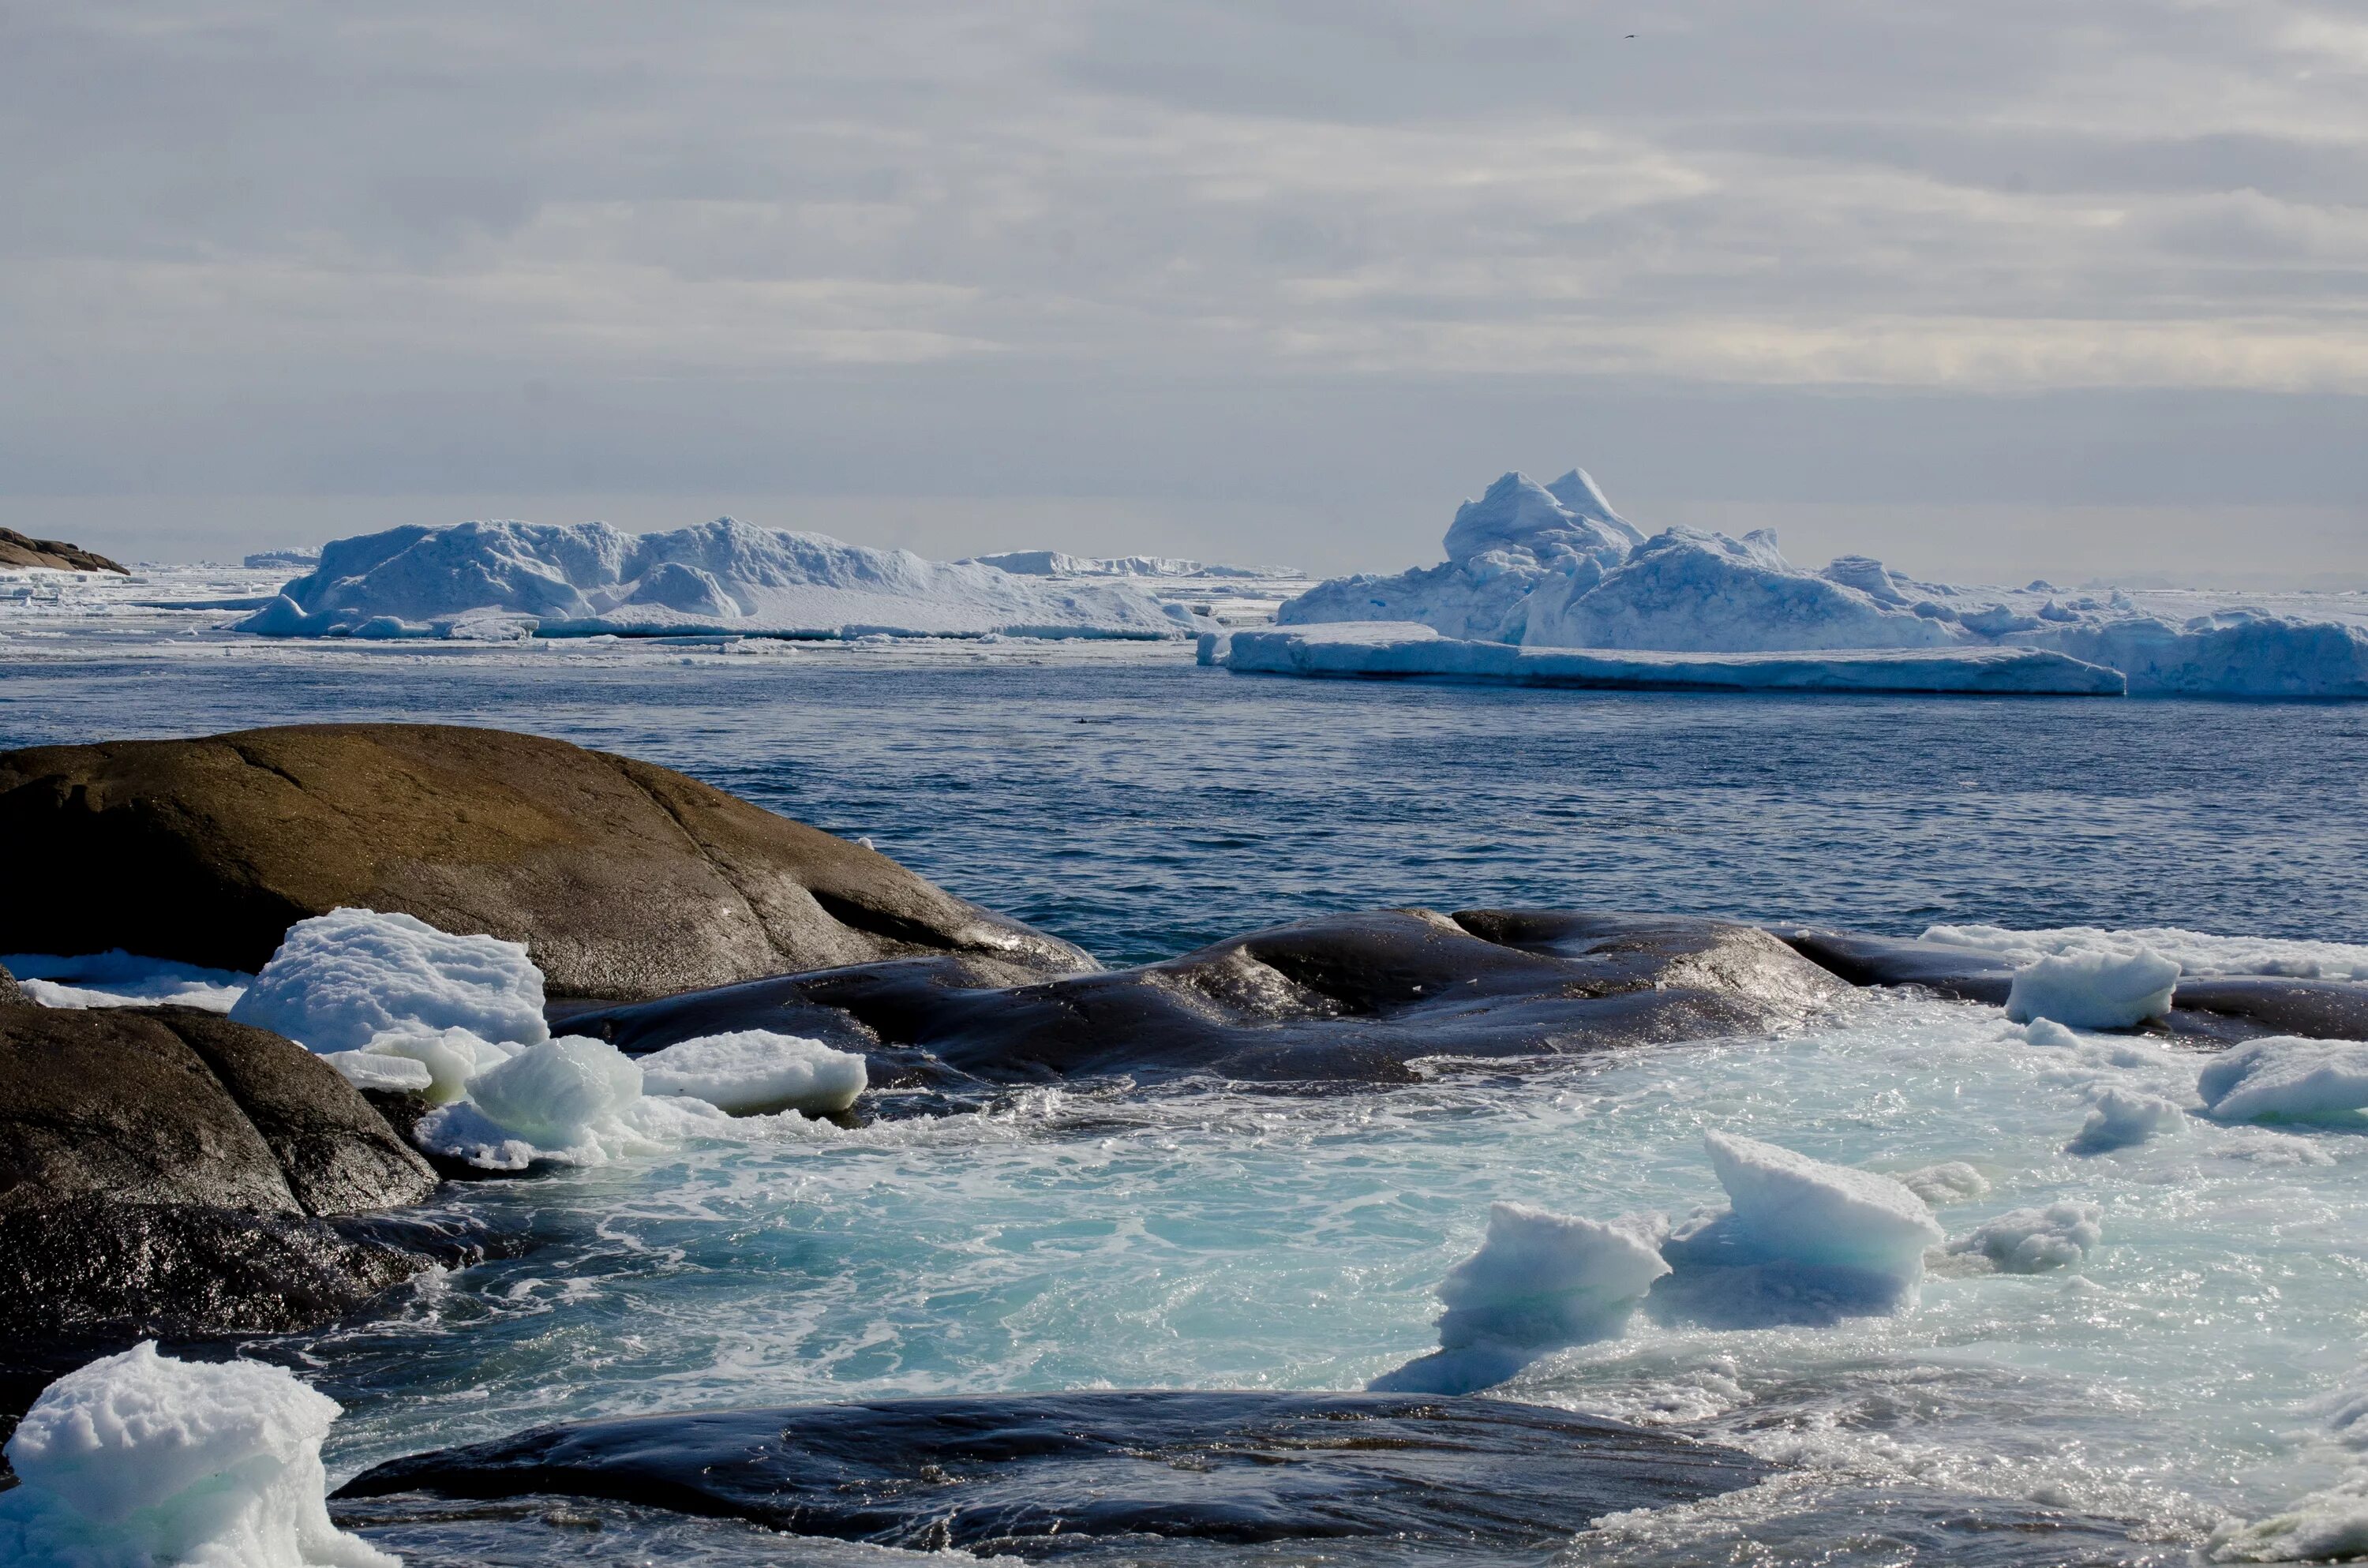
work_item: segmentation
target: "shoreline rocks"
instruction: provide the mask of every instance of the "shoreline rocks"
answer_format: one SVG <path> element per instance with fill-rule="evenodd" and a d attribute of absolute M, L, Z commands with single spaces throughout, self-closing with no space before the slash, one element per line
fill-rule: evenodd
<path fill-rule="evenodd" d="M 40 568 L 85 572 L 110 572 L 129 576 L 129 569 L 111 559 L 63 540 L 34 538 L 6 528 L 0 528 L 0 569 Z"/>

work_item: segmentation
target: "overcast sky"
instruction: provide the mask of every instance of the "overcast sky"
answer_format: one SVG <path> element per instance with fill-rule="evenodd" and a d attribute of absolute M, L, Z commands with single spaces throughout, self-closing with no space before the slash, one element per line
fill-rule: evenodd
<path fill-rule="evenodd" d="M 1452 506 L 1508 467 L 1547 477 L 1583 463 L 1637 522 L 1778 527 L 1796 559 L 1861 549 L 1924 574 L 2368 579 L 2368 7 L 2335 0 L 1695 0 L 1555 5 L 1508 0 L 848 0 L 839 4 L 247 4 L 0 1 L 0 522 L 152 558 L 222 553 L 399 522 L 504 514 L 667 527 L 720 512 L 945 553 L 1030 546 L 1185 552 L 1388 570 L 1431 559 Z"/>

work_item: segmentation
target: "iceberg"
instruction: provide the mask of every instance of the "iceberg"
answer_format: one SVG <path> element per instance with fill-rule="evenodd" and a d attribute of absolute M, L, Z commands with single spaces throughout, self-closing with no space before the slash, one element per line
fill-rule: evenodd
<path fill-rule="evenodd" d="M 91 1363 L 51 1384 L 33 1403 L 6 1447 L 20 1484 L 0 1495 L 0 1561 L 24 1568 L 140 1568 L 170 1563 L 198 1568 L 400 1568 L 398 1560 L 336 1528 L 327 1515 L 321 1444 L 341 1408 L 281 1369 L 239 1360 L 218 1364 L 186 1362 L 160 1355 L 153 1341 Z"/>
<path fill-rule="evenodd" d="M 1299 574 L 1292 567 L 1245 566 L 1204 562 L 1184 558 L 1133 556 L 1100 558 L 1081 557 L 1056 551 L 1040 550 L 1002 552 L 972 557 L 955 564 L 984 564 L 1020 576 L 1178 579 L 1266 580 L 1296 578 Z"/>
<path fill-rule="evenodd" d="M 1487 1233 L 1479 1251 L 1447 1272 L 1437 1292 L 1446 1310 L 1438 1321 L 1440 1348 L 1371 1382 L 1372 1392 L 1467 1393 L 1502 1382 L 1550 1349 L 1618 1336 L 1656 1280 L 1670 1271 L 1657 1250 L 1664 1228 L 1658 1220 L 1630 1217 L 1604 1223 L 1516 1202 L 1499 1202 L 1491 1205 Z"/>
<path fill-rule="evenodd" d="M 985 562 L 933 562 L 909 551 L 872 550 L 816 534 L 769 530 L 723 517 L 680 530 L 633 535 L 598 522 L 567 525 L 483 520 L 441 528 L 408 526 L 334 541 L 323 548 L 318 565 L 234 627 L 264 637 L 503 637 L 520 635 L 727 633 L 835 639 L 877 634 L 944 637 L 1010 636 L 1164 639 L 1180 636 L 1188 614 L 1123 582 L 1075 583 L 1019 574 Z"/>
<path fill-rule="evenodd" d="M 2021 589 L 1986 590 L 1915 581 L 1864 555 L 1843 555 L 1820 571 L 1792 564 L 1768 528 L 1737 538 L 1677 527 L 1648 536 L 1613 510 L 1591 477 L 1577 468 L 1549 486 L 1510 472 L 1459 509 L 1444 538 L 1445 562 L 1388 576 L 1368 574 L 1328 580 L 1279 607 L 1278 624 L 1304 630 L 1349 622 L 1416 623 L 1454 642 L 1610 653 L 1796 653 L 1890 650 L 2053 652 L 2072 665 L 2120 672 L 2128 693 L 2203 696 L 2368 698 L 2368 626 L 2358 618 L 2314 619 L 2232 606 L 2185 618 L 2147 612 L 2126 593 L 2073 596 L 2041 581 Z M 1271 673 L 1326 674 L 1339 671 L 1294 666 Z M 1882 690 L 1964 689 L 1901 685 Z"/>
<path fill-rule="evenodd" d="M 1827 1324 L 1845 1317 L 1891 1314 L 1914 1305 L 1922 1277 L 1924 1253 L 1945 1239 L 1924 1200 L 1897 1178 L 1826 1164 L 1766 1142 L 1712 1131 L 1704 1142 L 1730 1206 L 1676 1229 L 1660 1251 L 1674 1271 L 1653 1286 L 1646 1309 L 1662 1321 L 1733 1328 L 1790 1324 Z"/>
<path fill-rule="evenodd" d="M 1240 673 L 1352 678 L 1406 678 L 1588 688 L 1942 693 L 2051 696 L 2119 696 L 2126 687 L 2120 673 L 2047 651 L 2019 648 L 1882 649 L 1804 653 L 1621 652 L 1531 646 L 1451 637 L 1419 622 L 1368 621 L 1202 632 L 1200 662 Z"/>

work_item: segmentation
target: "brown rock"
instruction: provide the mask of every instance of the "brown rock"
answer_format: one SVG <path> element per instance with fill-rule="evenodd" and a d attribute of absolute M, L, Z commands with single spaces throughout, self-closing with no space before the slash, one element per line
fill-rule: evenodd
<path fill-rule="evenodd" d="M 79 571 L 107 571 L 128 574 L 128 569 L 116 562 L 63 540 L 37 539 L 0 527 L 0 568 L 47 568 Z"/>
<path fill-rule="evenodd" d="M 484 728 L 349 723 L 256 730 L 196 740 L 117 742 L 0 753 L 0 835 L 29 895 L 0 903 L 0 951 L 97 951 L 111 948 L 236 970 L 260 968 L 292 922 L 346 905 L 411 914 L 453 934 L 484 933 L 527 943 L 554 994 L 626 1001 L 791 971 L 921 955 L 955 954 L 984 960 L 1013 980 L 1094 969 L 1081 949 L 954 897 L 877 854 L 662 767 L 552 740 Z"/>

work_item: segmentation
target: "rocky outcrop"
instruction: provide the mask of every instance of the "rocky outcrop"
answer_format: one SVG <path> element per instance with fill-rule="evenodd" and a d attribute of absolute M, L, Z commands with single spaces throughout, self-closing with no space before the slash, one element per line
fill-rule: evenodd
<path fill-rule="evenodd" d="M 356 724 L 258 729 L 198 740 L 131 741 L 0 753 L 0 832 L 20 887 L 41 892 L 0 903 L 0 951 L 85 952 L 111 949 L 251 971 L 269 959 L 289 924 L 346 905 L 411 914 L 453 934 L 484 933 L 527 943 L 552 994 L 626 1001 L 796 971 L 927 954 L 958 954 L 1003 982 L 1094 968 L 1081 949 L 951 895 L 871 850 L 776 814 L 665 767 L 529 735 L 451 726 Z"/>
<path fill-rule="evenodd" d="M 0 1006 L 28 1005 L 30 999 L 5 966 L 0 966 Z"/>
<path fill-rule="evenodd" d="M 1545 1552 L 1606 1514 L 1692 1502 L 1757 1483 L 1770 1468 L 1736 1450 L 1585 1415 L 1502 1401 L 1360 1393 L 1203 1392 L 1152 1391 L 940 1398 L 628 1418 L 555 1426 L 379 1465 L 337 1493 L 345 1520 L 355 1523 L 355 1500 L 415 1494 L 467 1500 L 564 1496 L 620 1501 L 694 1515 L 742 1518 L 793 1534 L 928 1551 L 1071 1558 L 1105 1545 L 1128 1557 L 1162 1540 L 1220 1551 L 1302 1541 L 1329 1551 L 1389 1542 L 1413 1561 Z"/>
<path fill-rule="evenodd" d="M 41 568 L 89 572 L 104 571 L 128 574 L 128 569 L 115 561 L 62 540 L 33 538 L 9 528 L 0 528 L 0 568 Z"/>
<path fill-rule="evenodd" d="M 338 1228 L 335 1221 L 420 1201 L 437 1187 L 436 1174 L 341 1077 L 302 1048 L 273 1035 L 187 1008 L 63 1010 L 0 1006 L 0 1339 L 34 1345 L 294 1330 L 332 1319 L 427 1265 L 427 1256 Z"/>
<path fill-rule="evenodd" d="M 1833 976 L 1756 927 L 1706 919 L 1477 909 L 1451 915 L 1411 909 L 1310 919 L 1231 940 L 1158 964 L 1011 986 L 961 959 L 909 960 L 779 978 L 628 1006 L 555 1009 L 553 1028 L 600 1036 L 635 1055 L 706 1034 L 757 1027 L 812 1036 L 868 1055 L 874 1085 L 1028 1081 L 1121 1072 L 1140 1078 L 1207 1073 L 1249 1082 L 1416 1082 L 1417 1058 L 1564 1055 L 1637 1044 L 1760 1031 L 1796 1020 L 1846 988 Z"/>

